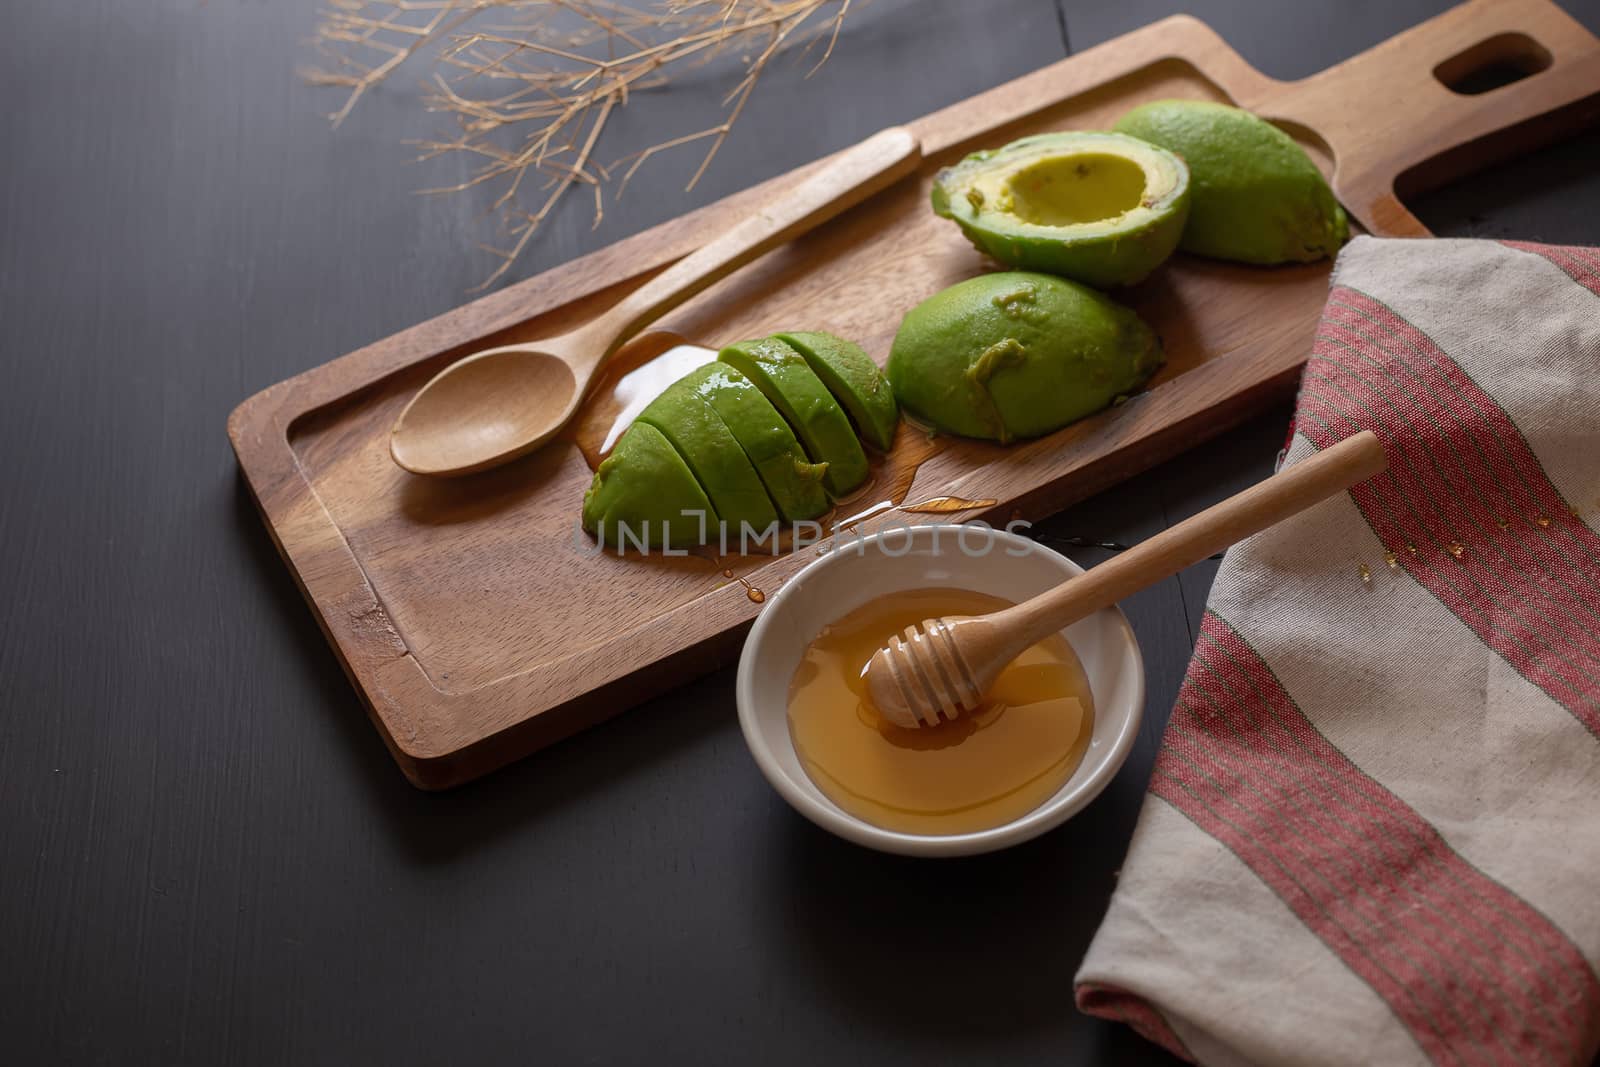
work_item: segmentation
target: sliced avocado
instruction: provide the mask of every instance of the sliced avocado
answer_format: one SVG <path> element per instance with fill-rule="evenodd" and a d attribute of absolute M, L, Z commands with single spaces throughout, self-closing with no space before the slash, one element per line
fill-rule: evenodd
<path fill-rule="evenodd" d="M 850 492 L 866 479 L 869 469 L 865 453 L 842 408 L 799 353 L 775 337 L 741 342 L 722 349 L 718 358 L 749 378 L 790 424 L 812 461 L 828 464 L 823 485 L 836 498 Z"/>
<path fill-rule="evenodd" d="M 1002 272 L 976 277 L 949 287 L 913 308 L 905 317 L 893 341 L 887 377 L 903 407 L 937 427 L 964 436 L 1007 441 L 1045 434 L 1104 408 L 1142 385 L 1164 361 L 1157 336 L 1136 314 L 1086 286 L 1042 273 Z"/>
<path fill-rule="evenodd" d="M 1280 129 L 1246 111 L 1216 103 L 1187 100 L 1163 100 L 1135 107 L 1117 122 L 1115 129 L 1161 146 L 1183 157 L 1191 171 L 1192 205 L 1180 245 L 1184 250 L 1201 255 L 1255 264 L 1314 261 L 1335 254 L 1348 235 L 1348 220 L 1320 171 L 1300 146 Z"/>
<path fill-rule="evenodd" d="M 717 412 L 696 392 L 687 376 L 673 383 L 641 412 L 635 422 L 653 426 L 676 448 L 712 503 L 721 520 L 736 530 L 745 523 L 760 531 L 778 520 L 777 513 L 762 481 L 742 447 Z"/>
<path fill-rule="evenodd" d="M 933 211 L 956 222 L 977 248 L 1008 266 L 1057 274 L 1098 286 L 1127 285 L 1141 280 L 1170 255 L 1179 242 L 1189 208 L 1190 174 L 1183 161 L 1163 148 L 1118 133 L 1070 132 L 1032 135 L 995 150 L 977 152 L 938 174 L 932 193 Z"/>
<path fill-rule="evenodd" d="M 822 483 L 828 465 L 811 463 L 791 428 L 773 405 L 749 379 L 728 364 L 714 362 L 694 370 L 680 382 L 705 400 L 720 416 L 754 466 L 784 521 L 791 522 L 812 519 L 824 513 L 830 505 Z"/>
<path fill-rule="evenodd" d="M 892 446 L 899 415 L 892 389 L 875 363 L 858 345 L 832 334 L 823 332 L 786 332 L 774 335 L 798 352 L 848 414 L 860 436 L 880 450 L 888 451 Z"/>
<path fill-rule="evenodd" d="M 585 530 L 597 535 L 606 549 L 633 545 L 642 540 L 646 549 L 692 547 L 701 543 L 702 533 L 716 528 L 720 520 L 709 499 L 675 448 L 653 426 L 637 421 L 626 430 L 606 459 L 602 461 L 583 500 L 582 521 Z M 625 525 L 630 535 L 625 540 L 620 526 Z"/>

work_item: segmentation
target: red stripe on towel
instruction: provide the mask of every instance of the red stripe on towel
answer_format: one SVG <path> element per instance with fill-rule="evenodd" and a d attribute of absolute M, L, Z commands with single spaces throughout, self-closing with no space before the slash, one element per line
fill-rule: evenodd
<path fill-rule="evenodd" d="M 1341 286 L 1334 291 L 1302 384 L 1298 430 L 1321 449 L 1360 430 L 1371 429 L 1381 438 L 1390 457 L 1389 471 L 1351 491 L 1358 508 L 1397 562 L 1502 658 L 1600 737 L 1600 608 L 1593 591 L 1600 586 L 1600 536 L 1576 518 L 1504 411 L 1428 338 L 1378 302 Z"/>
<path fill-rule="evenodd" d="M 1354 972 L 1382 998 L 1428 1056 L 1436 1063 L 1572 1062 L 1594 1045 L 1590 1020 L 1600 1018 L 1600 982 L 1581 954 L 1541 913 L 1458 856 L 1429 822 L 1351 762 L 1311 725 L 1262 658 L 1218 617 L 1209 611 L 1153 775 L 1150 789 L 1231 850 Z"/>
<path fill-rule="evenodd" d="M 1532 242 L 1507 240 L 1500 242 L 1507 247 L 1539 256 L 1554 264 L 1575 281 L 1600 296 L 1600 249 L 1569 246 L 1557 246 Z"/>
<path fill-rule="evenodd" d="M 1479 492 L 1498 492 L 1503 516 L 1535 524 L 1538 518 L 1570 516 L 1569 504 L 1555 488 L 1522 433 L 1502 407 L 1429 337 L 1382 303 L 1352 289 L 1335 287 L 1318 334 L 1318 350 L 1332 349 L 1332 362 L 1351 358 L 1343 349 L 1322 343 L 1342 328 L 1356 334 L 1368 353 L 1407 373 L 1429 400 L 1446 408 L 1456 423 L 1461 446 L 1479 458 L 1480 465 L 1494 474 L 1490 485 L 1479 484 Z M 1579 558 L 1591 561 L 1590 579 L 1600 580 L 1600 537 L 1581 523 L 1553 523 L 1531 542 L 1538 548 L 1548 538 L 1564 544 L 1571 542 Z"/>
<path fill-rule="evenodd" d="M 1159 1045 L 1173 1055 L 1187 1062 L 1195 1063 L 1195 1058 L 1158 1010 L 1144 998 L 1126 990 L 1101 983 L 1085 982 L 1076 987 L 1076 1001 L 1078 1009 L 1087 1014 L 1127 1024 L 1147 1040 Z"/>

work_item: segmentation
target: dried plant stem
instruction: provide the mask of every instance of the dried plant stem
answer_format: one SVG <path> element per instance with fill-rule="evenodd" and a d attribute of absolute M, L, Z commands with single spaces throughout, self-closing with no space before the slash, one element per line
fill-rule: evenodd
<path fill-rule="evenodd" d="M 331 118 L 341 124 L 364 94 L 413 60 L 436 65 L 424 99 L 426 109 L 452 117 L 454 136 L 419 142 L 423 159 L 458 153 L 477 162 L 471 175 L 461 182 L 428 192 L 459 192 L 489 183 L 502 184 L 491 208 L 504 219 L 512 240 L 507 248 L 489 248 L 501 261 L 482 288 L 499 280 L 526 248 L 535 232 L 574 185 L 588 185 L 593 190 L 596 226 L 604 215 L 602 190 L 615 168 L 626 162 L 618 195 L 647 160 L 676 147 L 709 142 L 688 187 L 692 189 L 715 159 L 772 60 L 804 40 L 806 50 L 826 40 L 811 76 L 831 56 L 853 0 L 653 0 L 633 5 L 612 0 L 329 0 L 314 42 L 326 65 L 306 73 L 312 83 L 345 89 L 347 98 Z M 603 167 L 593 158 L 609 119 L 636 91 L 667 85 L 678 71 L 698 67 L 735 48 L 742 49 L 743 76 L 724 99 L 722 120 L 699 131 L 671 138 Z M 531 172 L 543 177 L 543 198 L 535 211 L 519 206 Z"/>

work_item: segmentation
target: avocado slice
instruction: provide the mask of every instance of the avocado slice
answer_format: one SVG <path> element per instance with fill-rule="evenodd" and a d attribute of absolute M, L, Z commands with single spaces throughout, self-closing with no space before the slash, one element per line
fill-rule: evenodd
<path fill-rule="evenodd" d="M 1217 103 L 1188 100 L 1162 100 L 1135 107 L 1117 122 L 1116 130 L 1162 146 L 1184 157 L 1192 176 L 1192 205 L 1180 246 L 1185 250 L 1200 255 L 1255 264 L 1307 262 L 1334 255 L 1348 236 L 1348 220 L 1320 171 L 1301 147 L 1283 131 L 1247 111 Z"/>
<path fill-rule="evenodd" d="M 678 379 L 645 407 L 635 421 L 655 427 L 677 450 L 706 493 L 722 522 L 736 530 L 744 523 L 760 531 L 779 520 L 775 507 L 748 456 L 717 412 L 694 390 L 690 376 Z"/>
<path fill-rule="evenodd" d="M 955 221 L 979 250 L 1010 267 L 1058 274 L 1097 286 L 1128 285 L 1143 279 L 1176 249 L 1190 208 L 1190 173 L 1183 160 L 1161 147 L 1114 132 L 1066 132 L 1032 135 L 998 149 L 977 152 L 938 174 L 931 194 L 934 212 Z"/>
<path fill-rule="evenodd" d="M 961 435 L 1002 441 L 1042 435 L 1102 409 L 1141 386 L 1164 360 L 1156 333 L 1133 312 L 1088 287 L 1050 275 L 1022 272 L 999 272 L 966 280 L 934 295 L 907 313 L 895 337 L 888 364 L 888 378 L 903 407 L 936 427 Z"/>
<path fill-rule="evenodd" d="M 709 499 L 678 452 L 664 436 L 651 425 L 636 421 L 625 431 L 607 458 L 601 462 L 583 500 L 582 523 L 585 530 L 599 537 L 604 548 L 614 548 L 643 541 L 645 549 L 688 548 L 701 544 L 702 532 L 712 530 L 721 522 Z M 632 536 L 625 541 L 620 527 L 625 524 Z"/>
<path fill-rule="evenodd" d="M 811 463 L 788 423 L 750 380 L 726 363 L 714 362 L 700 367 L 682 379 L 683 384 L 707 402 L 722 419 L 755 468 L 784 521 L 791 522 L 812 519 L 826 512 L 830 505 L 822 484 L 827 465 Z"/>
<path fill-rule="evenodd" d="M 738 370 L 754 383 L 791 426 L 813 461 L 827 464 L 823 485 L 835 499 L 855 489 L 866 479 L 869 469 L 864 451 L 842 408 L 796 350 L 773 337 L 736 343 L 722 349 L 717 358 Z"/>
<path fill-rule="evenodd" d="M 875 363 L 860 347 L 845 339 L 826 332 L 784 332 L 774 336 L 797 351 L 845 410 L 861 437 L 880 450 L 887 451 L 892 447 L 899 415 L 892 389 Z"/>

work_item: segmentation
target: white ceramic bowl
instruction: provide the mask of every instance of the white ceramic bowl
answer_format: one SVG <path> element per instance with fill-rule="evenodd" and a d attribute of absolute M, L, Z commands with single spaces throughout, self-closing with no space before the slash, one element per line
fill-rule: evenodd
<path fill-rule="evenodd" d="M 1082 571 L 1075 563 L 1025 537 L 977 526 L 933 525 L 891 530 L 857 541 L 850 539 L 803 569 L 770 598 L 747 637 L 738 669 L 736 688 L 739 717 L 746 742 L 767 780 L 800 814 L 839 836 L 877 850 L 914 856 L 955 856 L 987 852 L 1020 843 L 1053 828 L 1086 806 L 1119 770 L 1131 748 L 1142 717 L 1144 681 L 1143 659 L 1129 624 L 1119 609 L 1105 609 L 1063 631 L 1085 667 L 1094 702 L 1094 730 L 1081 764 L 1061 789 L 1038 808 L 999 828 L 956 835 L 916 835 L 879 828 L 839 808 L 812 783 L 795 752 L 787 720 L 787 692 L 804 651 L 825 625 L 868 601 L 893 592 L 937 586 L 964 588 L 1020 602 Z"/>

